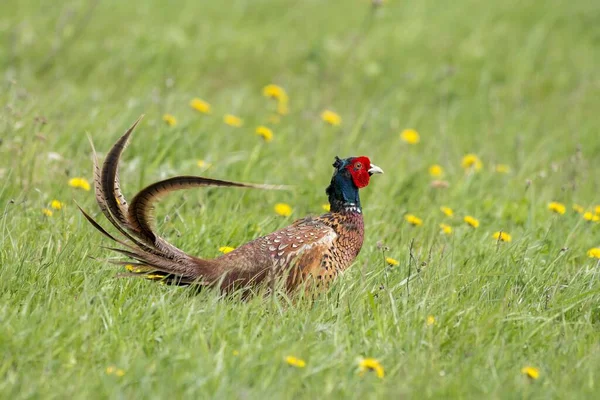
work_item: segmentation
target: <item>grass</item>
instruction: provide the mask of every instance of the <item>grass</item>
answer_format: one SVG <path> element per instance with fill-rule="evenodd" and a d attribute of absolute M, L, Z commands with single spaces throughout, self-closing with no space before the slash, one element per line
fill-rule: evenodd
<path fill-rule="evenodd" d="M 598 392 L 600 363 L 600 265 L 586 251 L 600 245 L 600 224 L 586 221 L 570 208 L 575 203 L 587 208 L 600 203 L 600 149 L 598 111 L 600 107 L 600 8 L 595 2 L 552 0 L 544 2 L 460 0 L 442 5 L 434 1 L 404 2 L 391 0 L 374 12 L 368 1 L 267 1 L 195 2 L 76 0 L 53 4 L 22 0 L 5 2 L 0 20 L 0 102 L 0 207 L 0 393 L 2 398 L 317 398 L 591 398 Z M 280 296 L 239 301 L 208 290 L 195 296 L 188 290 L 157 285 L 147 281 L 114 279 L 116 268 L 98 260 L 108 256 L 107 241 L 83 220 L 73 201 L 98 215 L 92 192 L 67 186 L 70 177 L 91 177 L 89 134 L 101 154 L 141 113 L 146 115 L 124 157 L 121 173 L 124 190 L 130 196 L 142 186 L 173 174 L 198 174 L 224 179 L 294 185 L 292 192 L 200 190 L 174 194 L 163 201 L 156 212 L 159 229 L 173 244 L 202 257 L 217 256 L 219 246 L 235 246 L 290 223 L 293 219 L 322 212 L 333 157 L 365 154 L 386 171 L 361 192 L 367 231 L 364 247 L 353 267 L 316 301 Z M 274 141 L 265 144 L 253 131 L 273 114 L 275 103 L 261 96 L 262 86 L 271 83 L 282 85 L 290 95 L 290 113 L 273 125 Z M 375 357 L 385 369 L 385 378 L 357 374 L 357 359 Z M 431 189 L 428 167 L 436 163 L 443 166 L 448 189 Z M 466 174 L 459 163 L 466 153 L 475 153 L 484 163 L 480 172 Z M 198 96 L 212 103 L 212 115 L 195 113 L 187 103 Z M 318 115 L 327 107 L 342 116 L 341 127 L 326 126 Z M 400 141 L 399 132 L 407 127 L 417 129 L 422 140 L 414 146 Z M 272 209 L 278 201 L 293 205 L 292 217 L 278 217 Z M 221 118 L 228 112 L 244 119 L 242 128 L 227 127 Z M 565 203 L 568 212 L 560 216 L 546 209 L 550 200 Z M 290 355 L 306 360 L 306 368 L 287 367 L 283 359 Z M 42 212 L 54 198 L 66 204 L 47 218 Z M 525 365 L 539 368 L 540 378 L 532 381 L 520 372 Z M 511 243 L 499 243 L 491 237 L 496 230 L 511 233 Z M 403 220 L 408 212 L 423 219 L 422 226 L 412 227 Z M 461 221 L 466 214 L 476 217 L 481 225 L 475 230 Z M 168 127 L 161 119 L 166 112 L 176 117 L 177 125 Z M 441 221 L 454 227 L 450 237 L 439 233 Z M 511 166 L 508 175 L 493 171 L 499 162 Z M 453 220 L 439 212 L 440 205 L 454 208 Z M 399 260 L 399 266 L 386 266 L 384 256 Z M 199 158 L 213 165 L 207 169 L 196 166 Z M 105 372 L 111 367 L 123 370 L 124 376 Z M 378 242 L 390 248 L 383 255 Z"/>

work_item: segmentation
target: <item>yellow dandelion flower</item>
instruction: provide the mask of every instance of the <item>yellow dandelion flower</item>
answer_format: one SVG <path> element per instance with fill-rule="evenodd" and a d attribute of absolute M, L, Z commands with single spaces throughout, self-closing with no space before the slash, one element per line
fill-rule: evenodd
<path fill-rule="evenodd" d="M 600 215 L 600 205 L 597 205 L 595 208 L 595 213 Z"/>
<path fill-rule="evenodd" d="M 525 375 L 529 378 L 535 380 L 539 378 L 540 372 L 539 374 L 539 369 L 534 367 L 528 366 L 526 366 L 521 369 L 521 373 Z"/>
<path fill-rule="evenodd" d="M 226 254 L 236 249 L 234 247 L 226 246 L 222 246 L 218 249 L 220 253 Z"/>
<path fill-rule="evenodd" d="M 385 374 L 384 368 L 379 362 L 379 361 L 373 358 L 364 358 L 359 361 L 359 373 L 362 377 L 366 372 L 371 371 L 375 372 L 379 378 L 384 378 Z"/>
<path fill-rule="evenodd" d="M 439 208 L 441 209 L 440 210 L 445 216 L 449 217 L 453 217 L 454 214 L 453 209 L 452 209 L 448 207 L 443 206 Z"/>
<path fill-rule="evenodd" d="M 470 226 L 474 228 L 478 228 L 480 223 L 477 219 L 471 216 L 468 215 L 464 217 L 464 222 L 468 224 Z"/>
<path fill-rule="evenodd" d="M 86 191 L 90 191 L 90 185 L 88 181 L 84 178 L 80 177 L 75 177 L 77 178 L 72 178 L 68 181 L 68 185 L 75 188 L 80 188 Z"/>
<path fill-rule="evenodd" d="M 386 257 L 385 260 L 388 265 L 393 266 L 397 266 L 399 265 L 399 261 L 395 259 L 390 257 Z"/>
<path fill-rule="evenodd" d="M 169 114 L 164 114 L 162 118 L 165 123 L 169 126 L 174 126 L 177 124 L 177 120 L 173 115 Z"/>
<path fill-rule="evenodd" d="M 299 368 L 303 368 L 306 366 L 306 362 L 302 359 L 292 356 L 287 356 L 285 359 L 285 361 L 288 365 Z"/>
<path fill-rule="evenodd" d="M 64 203 L 59 201 L 60 200 L 52 200 L 50 205 L 52 209 L 57 210 L 61 210 L 65 205 Z"/>
<path fill-rule="evenodd" d="M 497 241 L 507 242 L 511 242 L 512 240 L 512 236 L 509 234 L 505 232 L 500 231 L 498 232 L 493 233 L 493 238 Z"/>
<path fill-rule="evenodd" d="M 583 214 L 583 218 L 587 221 L 593 222 L 597 222 L 600 221 L 600 216 L 588 211 Z"/>
<path fill-rule="evenodd" d="M 434 164 L 430 166 L 428 170 L 431 177 L 438 178 L 443 176 L 444 172 L 443 167 L 437 164 Z"/>
<path fill-rule="evenodd" d="M 195 110 L 201 113 L 208 114 L 212 113 L 211 112 L 211 105 L 207 102 L 199 98 L 195 98 L 190 101 L 190 107 Z"/>
<path fill-rule="evenodd" d="M 447 235 L 451 235 L 452 233 L 452 227 L 449 225 L 444 223 L 440 223 L 439 226 L 442 232 Z"/>
<path fill-rule="evenodd" d="M 331 206 L 330 208 L 330 204 L 323 204 L 322 207 L 323 210 L 327 212 L 330 212 Z"/>
<path fill-rule="evenodd" d="M 471 154 L 466 154 L 462 159 L 461 164 L 462 168 L 468 171 L 475 170 L 473 171 L 478 171 L 483 167 L 483 163 L 482 162 L 477 155 L 470 153 Z"/>
<path fill-rule="evenodd" d="M 47 208 L 43 208 L 42 211 L 43 214 L 48 217 L 52 217 L 53 213 L 53 211 Z"/>
<path fill-rule="evenodd" d="M 128 265 L 125 265 L 126 270 L 133 273 L 140 273 L 149 272 L 153 270 L 151 267 L 141 266 L 135 266 L 130 264 L 126 264 Z"/>
<path fill-rule="evenodd" d="M 286 91 L 281 87 L 277 85 L 273 84 L 270 84 L 266 86 L 262 89 L 263 96 L 275 99 L 280 101 L 283 99 L 287 100 L 288 98 Z"/>
<path fill-rule="evenodd" d="M 278 124 L 281 122 L 281 116 L 276 114 L 275 114 L 268 116 L 268 122 L 273 125 Z"/>
<path fill-rule="evenodd" d="M 573 206 L 573 210 L 578 213 L 581 214 L 585 213 L 584 212 L 584 208 L 581 205 L 575 204 Z"/>
<path fill-rule="evenodd" d="M 273 139 L 273 134 L 272 130 L 267 127 L 263 126 L 259 126 L 258 128 L 257 126 L 255 133 L 263 138 L 265 142 L 271 142 Z"/>
<path fill-rule="evenodd" d="M 427 326 L 431 326 L 436 324 L 436 320 L 434 316 L 432 315 L 428 315 L 426 319 L 426 324 Z"/>
<path fill-rule="evenodd" d="M 238 117 L 234 115 L 230 114 L 226 114 L 223 119 L 225 124 L 226 124 L 233 127 L 241 127 L 243 124 L 243 120 Z"/>
<path fill-rule="evenodd" d="M 418 132 L 416 130 L 412 129 L 404 129 L 400 134 L 400 139 L 409 144 L 418 144 L 420 141 L 420 136 Z"/>
<path fill-rule="evenodd" d="M 232 353 L 232 355 L 237 357 L 238 355 L 239 357 L 240 352 L 237 350 L 233 350 Z"/>
<path fill-rule="evenodd" d="M 342 123 L 341 117 L 340 115 L 330 110 L 325 110 L 321 113 L 321 117 L 323 121 L 333 126 L 338 126 Z"/>
<path fill-rule="evenodd" d="M 588 249 L 587 256 L 591 258 L 595 258 L 600 259 L 600 248 L 593 248 L 589 250 Z"/>
<path fill-rule="evenodd" d="M 212 164 L 202 159 L 197 161 L 197 166 L 200 168 L 208 169 L 209 168 L 213 165 Z"/>
<path fill-rule="evenodd" d="M 421 226 L 423 223 L 422 219 L 412 214 L 406 214 L 404 217 L 405 221 L 414 226 Z"/>
<path fill-rule="evenodd" d="M 292 208 L 289 204 L 283 203 L 279 203 L 275 204 L 274 209 L 275 213 L 281 216 L 287 217 L 291 215 L 292 213 Z"/>
<path fill-rule="evenodd" d="M 495 171 L 499 173 L 506 174 L 510 173 L 510 166 L 509 166 L 506 164 L 497 164 L 495 167 Z"/>
<path fill-rule="evenodd" d="M 120 377 L 124 376 L 125 375 L 125 371 L 122 369 L 118 368 L 114 366 L 110 366 L 106 368 L 106 374 L 110 375 L 114 375 Z"/>
<path fill-rule="evenodd" d="M 564 204 L 557 202 L 550 202 L 548 205 L 548 210 L 549 210 L 558 214 L 562 214 L 561 215 L 565 214 L 566 210 L 566 208 Z"/>

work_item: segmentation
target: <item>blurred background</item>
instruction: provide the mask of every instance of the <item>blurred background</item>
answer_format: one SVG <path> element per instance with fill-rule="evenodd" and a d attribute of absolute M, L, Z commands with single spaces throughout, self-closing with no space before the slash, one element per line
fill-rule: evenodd
<path fill-rule="evenodd" d="M 599 81 L 600 9 L 594 2 L 553 0 L 544 3 L 515 1 L 487 2 L 464 0 L 442 5 L 435 1 L 252 1 L 236 0 L 224 4 L 206 1 L 140 1 L 83 0 L 50 3 L 24 0 L 4 2 L 0 23 L 3 117 L 0 133 L 6 141 L 23 133 L 43 135 L 44 149 L 60 148 L 69 174 L 81 175 L 88 171 L 86 132 L 93 137 L 100 151 L 141 114 L 146 114 L 144 133 L 137 148 L 158 166 L 166 152 L 178 159 L 220 160 L 221 177 L 293 182 L 292 170 L 306 178 L 322 177 L 315 185 L 325 186 L 332 156 L 365 153 L 403 179 L 435 162 L 456 173 L 464 153 L 477 153 L 489 165 L 507 163 L 524 179 L 579 151 L 592 158 L 600 152 L 597 121 Z M 255 126 L 274 125 L 272 104 L 261 96 L 262 87 L 272 82 L 286 89 L 289 97 L 289 114 L 278 119 L 273 143 L 257 155 L 257 171 L 229 166 L 249 157 L 256 144 Z M 427 151 L 416 151 L 398 141 L 398 133 L 408 127 L 422 134 Z M 343 124 L 331 130 L 319 117 L 326 108 L 342 116 Z M 197 96 L 212 105 L 211 116 L 198 115 L 188 105 Z M 243 118 L 243 133 L 222 124 L 225 113 Z M 170 130 L 161 119 L 166 113 L 175 117 L 178 125 Z M 168 132 L 176 142 L 146 140 Z M 167 175 L 174 161 L 161 166 Z M 220 151 L 233 158 L 226 163 Z M 27 179 L 43 179 L 30 172 Z M 286 169 L 272 168 L 285 161 Z"/>

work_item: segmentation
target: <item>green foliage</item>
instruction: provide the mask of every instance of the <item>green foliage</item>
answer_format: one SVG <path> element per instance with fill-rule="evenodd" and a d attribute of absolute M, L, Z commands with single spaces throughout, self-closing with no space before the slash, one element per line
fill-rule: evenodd
<path fill-rule="evenodd" d="M 374 10 L 368 0 L 302 1 L 233 0 L 229 2 L 78 0 L 44 4 L 29 0 L 4 0 L 0 17 L 0 266 L 0 395 L 4 398 L 372 398 L 591 398 L 597 393 L 600 364 L 600 266 L 586 251 L 600 245 L 600 224 L 586 221 L 571 209 L 574 203 L 591 210 L 599 203 L 600 110 L 600 8 L 591 1 L 402 1 L 390 0 Z M 200 257 L 216 257 L 220 246 L 236 246 L 306 215 L 321 213 L 334 156 L 367 155 L 386 171 L 361 192 L 367 229 L 364 248 L 354 266 L 325 294 L 315 297 L 257 296 L 246 301 L 205 290 L 198 294 L 145 281 L 114 279 L 117 269 L 101 260 L 113 255 L 99 246 L 110 244 L 87 224 L 74 203 L 98 215 L 92 192 L 67 186 L 71 177 L 91 178 L 89 135 L 101 155 L 140 114 L 146 114 L 123 158 L 121 181 L 127 196 L 152 181 L 176 174 L 200 174 L 214 178 L 293 185 L 292 192 L 271 192 L 224 189 L 189 191 L 168 196 L 157 209 L 157 227 L 172 243 Z M 260 91 L 271 82 L 288 91 L 290 112 L 276 124 L 268 122 L 277 109 Z M 385 378 L 357 374 L 360 357 L 374 357 L 385 367 Z M 481 158 L 484 167 L 474 174 L 463 171 L 460 159 L 469 152 Z M 448 188 L 432 188 L 428 167 L 440 163 Z M 339 127 L 325 125 L 319 114 L 329 108 L 343 118 Z M 197 96 L 212 104 L 212 114 L 200 114 L 188 105 Z M 419 144 L 402 143 L 399 134 L 405 127 L 419 131 Z M 291 218 L 276 216 L 272 206 L 280 201 L 293 206 Z M 265 143 L 254 131 L 261 124 L 273 129 L 273 142 Z M 239 129 L 222 123 L 226 112 L 239 116 L 245 122 Z M 540 378 L 532 381 L 520 372 L 525 365 L 539 368 Z M 66 205 L 48 218 L 43 212 L 55 198 Z M 304 368 L 289 367 L 283 359 L 291 355 L 307 361 Z M 551 200 L 567 205 L 563 216 L 546 209 Z M 424 224 L 413 228 L 403 218 L 407 212 L 422 218 Z M 511 233 L 513 241 L 499 244 L 491 235 L 499 231 Z M 461 219 L 468 214 L 481 221 L 478 229 L 469 228 Z M 444 222 L 454 227 L 452 235 L 441 235 L 438 224 Z M 444 217 L 439 206 L 453 207 L 455 218 Z M 166 112 L 177 118 L 174 127 L 162 122 Z M 495 164 L 509 164 L 509 174 L 495 172 Z M 399 260 L 399 266 L 387 266 L 385 256 Z M 200 158 L 213 165 L 199 168 Z"/>

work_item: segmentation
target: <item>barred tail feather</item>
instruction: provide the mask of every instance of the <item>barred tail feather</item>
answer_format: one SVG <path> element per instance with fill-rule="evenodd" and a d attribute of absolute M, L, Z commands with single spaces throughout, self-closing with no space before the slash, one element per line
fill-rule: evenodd
<path fill-rule="evenodd" d="M 128 143 L 131 134 L 143 116 L 141 116 L 111 148 L 105 158 L 100 177 L 100 183 L 105 202 L 109 211 L 117 221 L 126 226 L 129 225 L 126 217 L 127 207 L 125 199 L 121 192 L 119 183 L 118 170 L 118 165 L 121 155 Z"/>
<path fill-rule="evenodd" d="M 118 172 L 119 161 L 133 131 L 141 119 L 141 116 L 113 146 L 107 154 L 101 170 L 98 163 L 95 150 L 92 143 L 94 167 L 94 184 L 97 202 L 102 212 L 109 221 L 126 238 L 122 240 L 109 233 L 96 221 L 80 208 L 85 218 L 101 233 L 127 249 L 109 248 L 138 262 L 131 263 L 138 267 L 123 276 L 142 276 L 148 279 L 159 280 L 171 284 L 189 284 L 196 283 L 202 285 L 216 283 L 224 272 L 216 260 L 206 260 L 189 255 L 168 242 L 152 230 L 152 212 L 154 205 L 161 197 L 170 192 L 195 187 L 213 186 L 270 189 L 283 189 L 283 186 L 277 186 L 231 182 L 193 176 L 185 176 L 175 177 L 152 184 L 139 192 L 129 205 L 120 188 Z M 124 261 L 109 261 L 123 266 Z"/>
<path fill-rule="evenodd" d="M 100 170 L 95 149 L 93 143 L 90 138 L 90 142 L 92 149 L 94 176 L 94 184 L 96 201 L 102 212 L 112 225 L 119 230 L 119 232 L 138 247 L 143 247 L 151 251 L 151 247 L 146 245 L 145 245 L 131 235 L 116 219 L 110 211 L 106 194 L 102 184 L 102 176 L 103 172 Z M 90 217 L 84 212 L 85 218 L 98 229 L 99 224 Z M 103 234 L 107 234 L 104 229 L 99 229 Z M 113 240 L 118 241 L 112 237 L 111 237 Z M 118 177 L 114 178 L 118 180 Z"/>
<path fill-rule="evenodd" d="M 158 238 L 153 231 L 151 225 L 151 213 L 154 208 L 154 204 L 162 197 L 170 192 L 197 187 L 231 187 L 246 188 L 269 189 L 281 189 L 285 187 L 280 186 L 261 184 L 253 184 L 234 182 L 207 178 L 195 176 L 178 176 L 154 183 L 145 188 L 135 195 L 130 204 L 128 218 L 133 228 L 140 233 L 153 239 Z"/>

